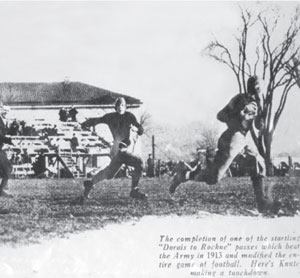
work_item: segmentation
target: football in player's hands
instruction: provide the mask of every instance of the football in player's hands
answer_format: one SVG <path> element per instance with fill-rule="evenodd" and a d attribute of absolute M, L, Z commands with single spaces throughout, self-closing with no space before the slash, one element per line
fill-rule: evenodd
<path fill-rule="evenodd" d="M 251 102 L 245 106 L 244 111 L 245 114 L 253 115 L 257 115 L 258 108 L 256 102 Z"/>
<path fill-rule="evenodd" d="M 244 120 L 249 120 L 253 119 L 257 116 L 258 110 L 258 108 L 256 102 L 252 102 L 248 104 L 247 104 L 241 112 L 241 115 Z"/>

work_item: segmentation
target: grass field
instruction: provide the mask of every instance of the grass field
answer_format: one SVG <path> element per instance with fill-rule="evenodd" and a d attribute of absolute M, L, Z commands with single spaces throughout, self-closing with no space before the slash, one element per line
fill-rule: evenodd
<path fill-rule="evenodd" d="M 140 183 L 141 190 L 148 192 L 148 200 L 142 201 L 133 200 L 129 197 L 130 185 L 130 179 L 117 179 L 100 183 L 92 193 L 92 198 L 81 205 L 73 202 L 82 193 L 82 179 L 36 179 L 10 180 L 10 191 L 16 196 L 12 199 L 0 198 L 0 244 L 20 245 L 39 241 L 44 238 L 61 237 L 74 233 L 91 229 L 98 229 L 110 223 L 122 222 L 140 218 L 146 215 L 166 215 L 170 214 L 185 215 L 191 215 L 196 214 L 200 211 L 225 215 L 241 215 L 253 217 L 251 210 L 255 209 L 255 203 L 253 191 L 249 178 L 238 178 L 224 179 L 219 185 L 209 186 L 203 183 L 189 182 L 180 186 L 172 198 L 168 192 L 169 184 L 168 179 L 153 179 L 143 178 Z M 269 218 L 284 215 L 292 216 L 298 213 L 300 193 L 299 178 L 269 178 L 266 183 L 274 185 L 273 195 L 276 201 L 280 201 L 282 209 L 275 215 L 270 215 Z"/>

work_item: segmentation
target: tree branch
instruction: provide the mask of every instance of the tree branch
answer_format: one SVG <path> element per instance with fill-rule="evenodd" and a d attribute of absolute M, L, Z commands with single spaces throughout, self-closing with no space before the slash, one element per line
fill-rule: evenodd
<path fill-rule="evenodd" d="M 279 105 L 274 117 L 273 124 L 273 129 L 275 130 L 277 126 L 278 122 L 283 111 L 285 106 L 288 94 L 291 88 L 295 85 L 296 85 L 296 82 L 291 79 L 290 79 L 288 83 L 286 85 L 282 95 L 280 101 Z"/>

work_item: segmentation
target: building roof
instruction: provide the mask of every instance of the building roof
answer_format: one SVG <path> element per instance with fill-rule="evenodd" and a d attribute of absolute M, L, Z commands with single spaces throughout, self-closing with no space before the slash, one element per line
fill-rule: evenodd
<path fill-rule="evenodd" d="M 132 97 L 89 85 L 79 82 L 75 82 L 63 81 L 65 82 L 41 83 L 0 83 L 0 100 L 3 104 L 11 106 L 32 106 L 39 105 L 37 106 L 50 105 L 113 105 L 117 97 L 124 97 L 128 105 L 136 105 L 138 106 L 142 104 L 141 100 Z"/>

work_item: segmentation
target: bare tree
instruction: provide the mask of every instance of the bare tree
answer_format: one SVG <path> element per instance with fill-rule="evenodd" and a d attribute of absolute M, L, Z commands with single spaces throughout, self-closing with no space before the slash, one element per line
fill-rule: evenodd
<path fill-rule="evenodd" d="M 240 12 L 242 23 L 242 27 L 235 39 L 237 50 L 232 50 L 217 40 L 211 42 L 205 49 L 205 53 L 214 59 L 224 64 L 230 68 L 234 74 L 241 94 L 246 92 L 246 82 L 248 77 L 255 74 L 261 77 L 266 85 L 265 98 L 263 106 L 263 114 L 264 126 L 262 132 L 252 132 L 252 136 L 260 154 L 264 157 L 267 169 L 267 174 L 272 176 L 272 163 L 271 159 L 272 149 L 272 144 L 274 133 L 286 104 L 288 95 L 292 88 L 296 85 L 300 86 L 300 48 L 299 43 L 300 19 L 300 8 L 298 7 L 282 33 L 283 22 L 279 14 L 274 11 L 261 11 L 256 13 L 240 7 Z M 251 38 L 256 37 L 256 45 L 250 48 L 250 34 Z M 278 33 L 283 34 L 282 38 L 278 41 Z M 278 101 L 273 100 L 278 97 Z"/>
<path fill-rule="evenodd" d="M 151 125 L 152 120 L 151 119 L 151 114 L 147 113 L 149 112 L 146 112 L 146 111 L 142 113 L 140 117 L 140 123 L 143 127 L 144 129 L 144 133 L 149 136 L 152 128 Z"/>
<path fill-rule="evenodd" d="M 204 148 L 202 149 L 211 148 L 215 148 L 217 147 L 218 133 L 218 129 L 213 127 L 209 127 L 205 126 L 201 131 L 200 136 L 201 136 L 199 140 L 197 140 L 196 144 L 198 148 Z"/>

